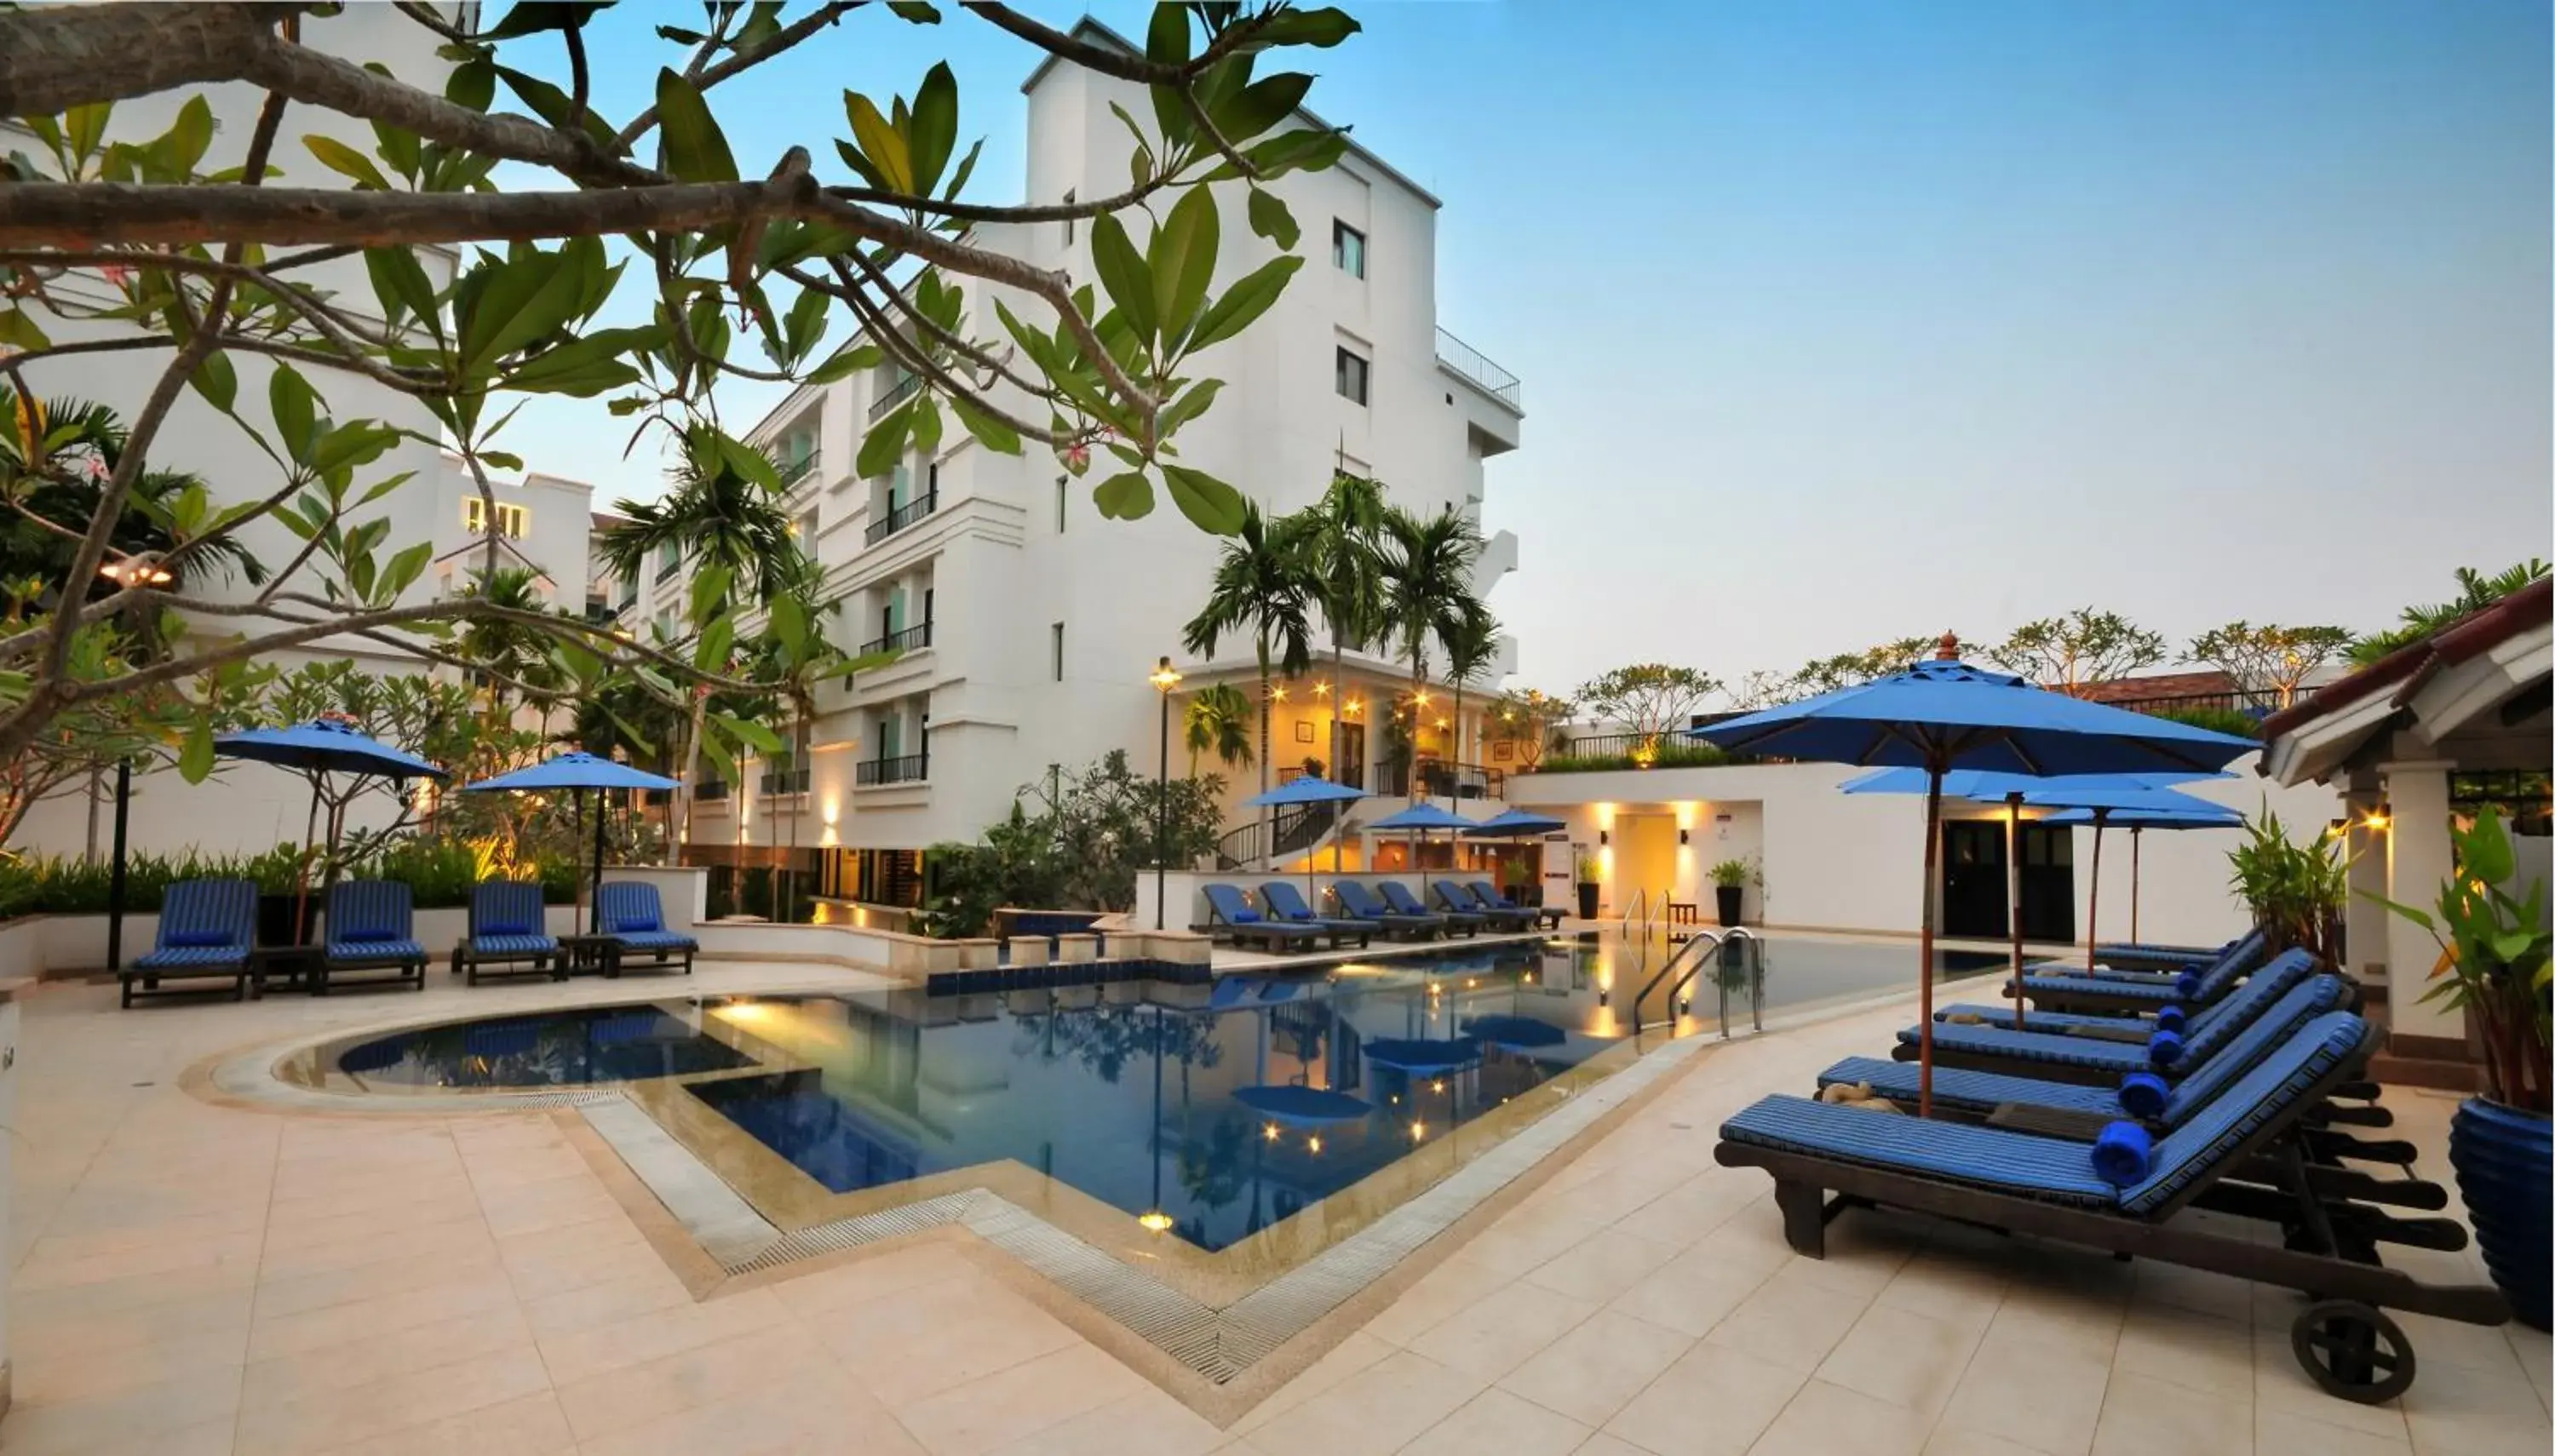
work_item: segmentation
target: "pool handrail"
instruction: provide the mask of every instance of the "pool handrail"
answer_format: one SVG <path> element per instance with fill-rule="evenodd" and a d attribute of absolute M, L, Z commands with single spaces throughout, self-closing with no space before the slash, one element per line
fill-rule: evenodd
<path fill-rule="evenodd" d="M 1716 949 L 1730 941 L 1743 938 L 1762 942 L 1763 937 L 1743 925 L 1700 931 L 1679 944 L 1663 964 L 1637 993 L 1632 1005 L 1632 1031 L 1636 1046 L 1642 1029 L 1642 1008 L 1650 993 L 1689 952 L 1699 945 L 1708 943 Z M 1699 956 L 1671 986 L 1668 995 L 1670 1012 L 1667 1022 L 1672 1028 L 1676 1018 L 1674 1007 L 1676 997 L 1702 969 L 1706 962 Z M 1755 1025 L 1762 1031 L 1762 1016 Z M 1727 1035 L 1726 1020 L 1723 1032 Z"/>

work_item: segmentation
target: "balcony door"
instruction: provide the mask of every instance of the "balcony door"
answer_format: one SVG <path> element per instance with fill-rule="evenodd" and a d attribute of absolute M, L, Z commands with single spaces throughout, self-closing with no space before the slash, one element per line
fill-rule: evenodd
<path fill-rule="evenodd" d="M 1331 766 L 1333 782 L 1352 788 L 1364 789 L 1367 785 L 1366 726 L 1362 723 L 1341 721 L 1338 725 L 1339 751 L 1340 762 Z"/>

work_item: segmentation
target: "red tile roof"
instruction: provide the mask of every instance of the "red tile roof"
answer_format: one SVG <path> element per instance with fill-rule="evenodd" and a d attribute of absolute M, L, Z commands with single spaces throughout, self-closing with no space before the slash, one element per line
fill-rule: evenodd
<path fill-rule="evenodd" d="M 2266 741 L 2398 684 L 2393 698 L 2400 705 L 2441 669 L 2477 656 L 2525 631 L 2547 624 L 2555 614 L 2555 578 L 2542 578 L 2516 592 L 2321 688 L 2290 707 L 2268 717 L 2261 726 Z"/>
<path fill-rule="evenodd" d="M 2078 689 L 2076 695 L 2087 700 L 2114 704 L 2132 703 L 2164 698 L 2176 698 L 2236 692 L 2239 686 L 2229 673 L 2214 670 L 2151 674 L 2119 678 L 2088 684 Z"/>

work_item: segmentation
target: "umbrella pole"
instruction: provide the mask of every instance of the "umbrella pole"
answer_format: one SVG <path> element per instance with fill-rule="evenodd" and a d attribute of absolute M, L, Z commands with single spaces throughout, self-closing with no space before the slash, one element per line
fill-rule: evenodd
<path fill-rule="evenodd" d="M 2021 795 L 2018 791 L 2008 794 L 2008 815 L 2007 824 L 2006 849 L 2008 861 L 2010 958 L 2015 1030 L 2024 1030 L 2024 996 L 2022 986 L 2024 966 L 2020 861 L 2018 855 L 2018 821 Z"/>
<path fill-rule="evenodd" d="M 588 903 L 587 933 L 594 934 L 599 923 L 599 902 L 603 871 L 605 836 L 604 830 L 606 805 L 601 789 L 596 791 L 592 886 Z"/>
<path fill-rule="evenodd" d="M 2099 902 L 2102 841 L 2107 810 L 2097 807 L 2094 811 L 2094 833 L 2087 933 L 2087 965 L 2089 972 L 2095 968 Z"/>
<path fill-rule="evenodd" d="M 1924 882 L 1920 918 L 1920 1087 L 1919 1118 L 1930 1118 L 1933 1059 L 1933 975 L 1935 924 L 1935 878 L 1937 873 L 1942 768 L 1929 764 L 1923 860 Z"/>
<path fill-rule="evenodd" d="M 314 772 L 311 781 L 313 790 L 305 822 L 305 834 L 298 860 L 295 919 L 291 931 L 293 944 L 304 944 L 307 928 L 307 884 L 310 850 L 316 837 L 321 789 L 319 776 Z"/>
<path fill-rule="evenodd" d="M 2131 829 L 2131 865 L 2132 869 L 2129 928 L 2129 942 L 2134 945 L 2138 942 L 2139 857 L 2141 826 L 2133 825 Z"/>

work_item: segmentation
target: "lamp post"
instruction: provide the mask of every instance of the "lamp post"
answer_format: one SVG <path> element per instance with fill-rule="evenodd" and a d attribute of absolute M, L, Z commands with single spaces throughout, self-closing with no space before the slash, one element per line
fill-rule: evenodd
<path fill-rule="evenodd" d="M 1167 775 L 1169 724 L 1169 696 L 1183 677 L 1171 665 L 1166 655 L 1159 658 L 1156 668 L 1148 678 L 1160 696 L 1159 765 L 1155 853 L 1156 864 L 1156 930 L 1165 929 L 1167 807 Z"/>

